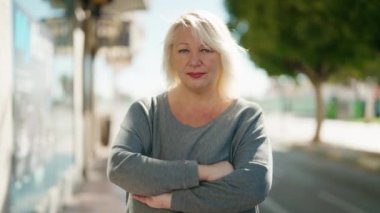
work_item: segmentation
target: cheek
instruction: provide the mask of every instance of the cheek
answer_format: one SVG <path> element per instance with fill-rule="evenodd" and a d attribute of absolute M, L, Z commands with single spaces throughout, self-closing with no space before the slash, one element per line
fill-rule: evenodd
<path fill-rule="evenodd" d="M 208 66 L 214 70 L 215 72 L 219 72 L 221 70 L 222 66 L 221 61 L 217 59 L 211 59 L 213 60 L 209 60 Z"/>
<path fill-rule="evenodd" d="M 187 65 L 187 61 L 186 58 L 182 57 L 176 57 L 178 58 L 174 58 L 173 64 L 174 63 L 176 68 L 181 70 Z"/>
<path fill-rule="evenodd" d="M 177 68 L 179 65 L 179 58 L 175 56 L 174 55 L 171 59 L 171 64 L 173 68 Z"/>

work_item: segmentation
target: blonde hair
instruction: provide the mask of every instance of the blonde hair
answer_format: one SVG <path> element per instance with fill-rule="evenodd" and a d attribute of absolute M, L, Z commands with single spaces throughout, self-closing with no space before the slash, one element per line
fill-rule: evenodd
<path fill-rule="evenodd" d="M 232 95 L 234 88 L 234 74 L 238 71 L 239 63 L 240 52 L 245 51 L 242 47 L 239 46 L 231 34 L 225 23 L 215 16 L 205 11 L 199 11 L 188 12 L 182 15 L 179 19 L 175 21 L 169 29 L 164 42 L 164 51 L 163 68 L 166 74 L 169 85 L 169 87 L 173 87 L 179 83 L 179 78 L 172 66 L 172 59 L 171 52 L 176 34 L 176 30 L 180 27 L 190 28 L 196 37 L 198 37 L 202 43 L 219 53 L 221 57 L 222 67 L 222 71 L 219 79 L 218 86 L 220 91 L 225 94 Z"/>

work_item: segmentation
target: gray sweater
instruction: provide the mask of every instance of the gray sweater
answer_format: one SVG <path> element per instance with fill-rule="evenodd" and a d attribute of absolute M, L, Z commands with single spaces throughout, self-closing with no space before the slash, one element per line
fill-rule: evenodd
<path fill-rule="evenodd" d="M 236 99 L 231 106 L 215 119 L 200 127 L 196 128 L 180 123 L 171 112 L 168 103 L 167 92 L 156 97 L 135 102 L 130 107 L 111 150 L 108 167 L 108 178 L 127 192 L 127 212 L 134 213 L 185 212 L 203 213 L 222 212 L 258 212 L 258 204 L 263 201 L 268 194 L 271 187 L 272 177 L 272 155 L 271 146 L 264 129 L 262 112 L 258 105 L 241 99 Z M 199 182 L 197 168 L 197 164 L 211 164 L 227 160 L 233 165 L 235 170 L 230 174 L 214 182 Z M 166 192 L 172 192 L 172 199 L 171 210 L 154 209 L 132 199 L 129 193 L 143 195 L 157 195 Z"/>

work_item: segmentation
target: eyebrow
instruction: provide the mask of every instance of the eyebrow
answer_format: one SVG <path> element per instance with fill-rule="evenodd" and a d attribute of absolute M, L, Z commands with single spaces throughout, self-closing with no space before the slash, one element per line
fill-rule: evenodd
<path fill-rule="evenodd" d="M 180 42 L 174 45 L 177 45 L 175 46 L 182 45 L 189 45 L 189 43 L 185 42 Z"/>

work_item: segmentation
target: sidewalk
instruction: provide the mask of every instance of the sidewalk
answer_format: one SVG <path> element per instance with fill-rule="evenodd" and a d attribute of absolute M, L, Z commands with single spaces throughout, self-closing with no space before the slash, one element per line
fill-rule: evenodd
<path fill-rule="evenodd" d="M 338 120 L 325 119 L 322 123 L 321 136 L 322 143 L 355 150 L 380 154 L 380 124 L 374 123 L 354 122 Z M 294 144 L 303 145 L 309 144 L 314 134 L 316 126 L 314 118 L 297 117 L 290 114 L 265 114 L 265 120 L 268 133 L 272 139 L 281 143 L 290 145 Z"/>
<path fill-rule="evenodd" d="M 92 168 L 89 174 L 89 181 L 83 183 L 79 187 L 72 198 L 70 199 L 60 212 L 61 213 L 104 213 L 108 212 L 117 213 L 121 213 L 125 212 L 125 195 L 123 191 L 115 185 L 111 184 L 107 179 L 106 175 L 107 157 L 107 148 L 103 147 L 98 154 L 91 167 Z"/>
<path fill-rule="evenodd" d="M 122 189 L 108 181 L 106 174 L 108 151 L 108 147 L 102 147 L 98 146 L 96 150 L 96 157 L 92 163 L 91 170 L 89 176 L 89 181 L 81 183 L 81 185 L 60 213 L 106 213 L 110 212 L 115 213 L 124 213 L 126 209 L 125 206 L 125 193 Z M 111 144 L 115 139 L 117 132 L 118 132 L 128 106 L 128 105 L 121 102 L 116 102 L 113 106 L 114 110 L 112 115 L 112 119 L 110 140 Z"/>
<path fill-rule="evenodd" d="M 347 121 L 325 119 L 322 125 L 321 136 L 322 143 L 317 145 L 312 145 L 311 140 L 314 135 L 315 129 L 315 122 L 314 118 L 305 118 L 293 116 L 290 114 L 267 114 L 265 120 L 268 133 L 273 142 L 274 147 L 291 147 L 332 159 L 344 162 L 375 172 L 380 173 L 380 124 L 374 123 L 353 122 Z"/>

